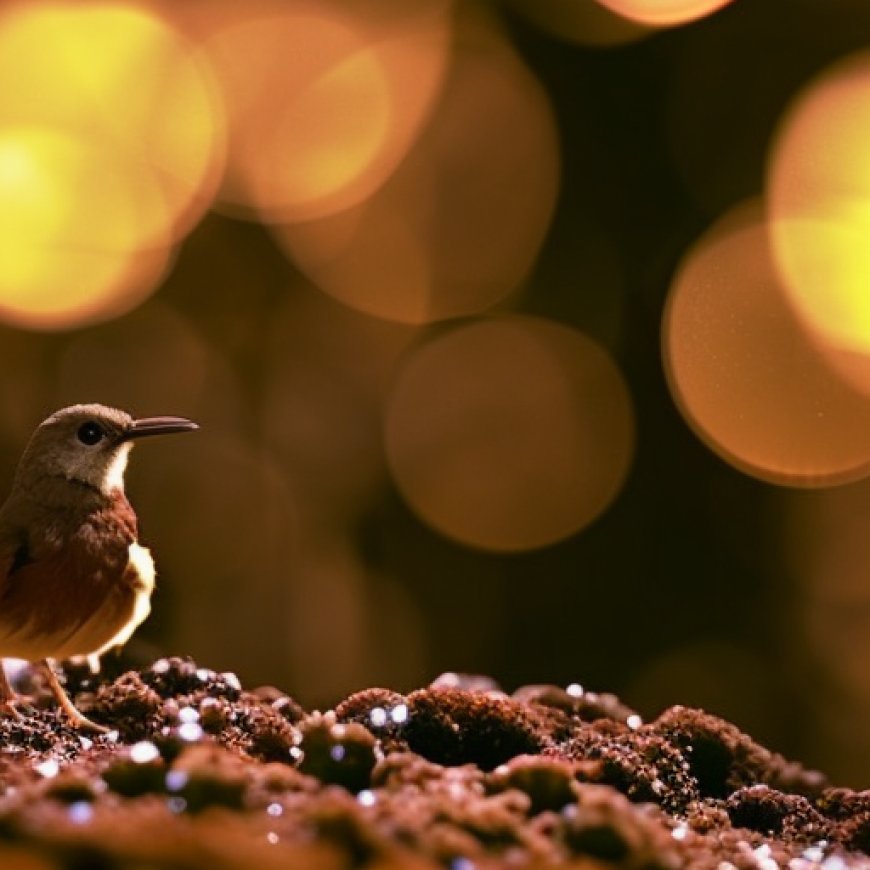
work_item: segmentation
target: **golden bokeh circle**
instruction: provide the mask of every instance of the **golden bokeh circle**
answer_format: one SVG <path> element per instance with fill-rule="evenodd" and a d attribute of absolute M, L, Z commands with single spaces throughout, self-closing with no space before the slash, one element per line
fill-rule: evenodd
<path fill-rule="evenodd" d="M 318 287 L 346 305 L 377 317 L 415 324 L 480 313 L 516 291 L 531 269 L 550 223 L 558 191 L 559 153 L 553 114 L 544 91 L 509 45 L 501 38 L 490 33 L 457 45 L 441 100 L 426 129 L 398 169 L 383 186 L 362 203 L 323 220 L 272 227 L 289 256 Z"/>
<path fill-rule="evenodd" d="M 445 0 L 425 0 L 416 11 L 393 15 L 386 26 L 374 15 L 365 16 L 352 8 L 310 0 L 266 4 L 247 17 L 218 16 L 203 42 L 222 88 L 230 119 L 230 153 L 220 201 L 233 212 L 264 221 L 305 221 L 320 218 L 357 204 L 380 186 L 401 161 L 437 97 L 448 58 L 450 26 Z"/>
<path fill-rule="evenodd" d="M 629 19 L 646 25 L 664 27 L 682 25 L 714 13 L 728 4 L 732 0 L 595 0 L 600 4 L 610 10 Z"/>
<path fill-rule="evenodd" d="M 870 458 L 870 403 L 831 369 L 790 309 L 771 250 L 770 231 L 758 203 L 736 208 L 707 232 L 686 255 L 672 283 L 664 318 L 663 351 L 670 389 L 682 413 L 705 443 L 735 467 L 767 482 L 804 487 L 826 486 L 866 475 Z"/>
<path fill-rule="evenodd" d="M 131 309 L 153 291 L 168 265 L 170 251 L 167 240 L 150 239 L 144 246 L 139 219 L 143 211 L 153 206 L 157 192 L 117 155 L 97 145 L 51 128 L 32 126 L 0 126 L 0 259 L 0 320 L 22 328 L 56 330 L 107 319 Z"/>
<path fill-rule="evenodd" d="M 169 264 L 173 247 L 208 207 L 220 174 L 223 149 L 223 122 L 211 76 L 198 51 L 159 16 L 127 3 L 75 4 L 71 3 L 11 4 L 0 13 L 0 79 L 8 84 L 0 92 L 0 311 L 2 320 L 25 329 L 68 329 L 115 317 L 134 307 L 156 288 Z"/>
<path fill-rule="evenodd" d="M 420 346 L 405 363 L 388 403 L 385 421 L 386 454 L 393 478 L 407 502 L 423 520 L 442 534 L 469 545 L 492 551 L 523 551 L 555 543 L 586 527 L 608 507 L 623 485 L 633 452 L 634 432 L 632 403 L 625 382 L 609 355 L 591 339 L 566 326 L 531 317 L 511 316 L 464 325 Z"/>
<path fill-rule="evenodd" d="M 775 253 L 792 306 L 838 370 L 865 391 L 870 392 L 870 295 L 867 282 L 870 266 L 870 142 L 870 52 L 863 52 L 840 61 L 804 89 L 785 113 L 772 147 L 768 175 L 768 190 Z"/>
<path fill-rule="evenodd" d="M 0 81 L 16 83 L 0 91 L 0 123 L 49 126 L 115 153 L 156 188 L 152 207 L 142 210 L 139 219 L 143 239 L 180 238 L 196 222 L 211 202 L 221 174 L 225 131 L 220 99 L 210 69 L 196 46 L 179 34 L 163 17 L 129 2 L 78 3 L 13 4 L 0 15 Z"/>
<path fill-rule="evenodd" d="M 579 2 L 567 3 L 562 0 L 511 0 L 511 5 L 530 22 L 556 37 L 583 45 L 610 47 L 633 43 L 656 32 L 655 28 L 621 15 L 597 2 Z"/>

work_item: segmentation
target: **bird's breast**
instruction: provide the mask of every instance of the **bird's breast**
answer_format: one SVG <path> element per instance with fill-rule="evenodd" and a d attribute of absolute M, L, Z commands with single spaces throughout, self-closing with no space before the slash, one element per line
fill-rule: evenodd
<path fill-rule="evenodd" d="M 47 525 L 42 540 L 33 541 L 34 558 L 7 577 L 0 602 L 0 655 L 34 659 L 47 657 L 62 658 L 74 655 L 88 655 L 125 641 L 147 614 L 154 583 L 154 568 L 148 551 L 136 542 L 135 516 L 122 496 L 123 502 L 116 510 L 108 509 L 95 512 L 74 528 L 60 531 Z"/>

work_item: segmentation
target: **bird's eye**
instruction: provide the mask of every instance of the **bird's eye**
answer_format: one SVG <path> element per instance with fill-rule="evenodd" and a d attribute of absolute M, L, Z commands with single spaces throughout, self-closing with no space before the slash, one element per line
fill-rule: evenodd
<path fill-rule="evenodd" d="M 104 438 L 106 433 L 100 425 L 92 421 L 88 421 L 80 426 L 77 432 L 78 440 L 85 445 L 92 446 L 97 444 Z"/>

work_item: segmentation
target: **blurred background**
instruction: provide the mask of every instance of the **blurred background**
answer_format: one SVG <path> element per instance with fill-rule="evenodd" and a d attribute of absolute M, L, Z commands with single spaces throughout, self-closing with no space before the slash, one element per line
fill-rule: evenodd
<path fill-rule="evenodd" d="M 865 0 L 215 0 L 50 3 L 0 3 L 0 482 L 5 490 L 32 427 L 61 405 L 99 400 L 141 414 L 183 414 L 203 424 L 197 435 L 139 447 L 127 483 L 161 576 L 153 615 L 129 645 L 133 655 L 190 654 L 209 667 L 235 670 L 247 684 L 276 683 L 308 706 L 325 707 L 370 684 L 410 690 L 449 670 L 490 674 L 508 690 L 537 681 L 616 692 L 650 718 L 672 703 L 696 704 L 729 718 L 775 749 L 824 769 L 843 785 L 870 786 L 870 482 L 870 57 L 870 7 Z"/>

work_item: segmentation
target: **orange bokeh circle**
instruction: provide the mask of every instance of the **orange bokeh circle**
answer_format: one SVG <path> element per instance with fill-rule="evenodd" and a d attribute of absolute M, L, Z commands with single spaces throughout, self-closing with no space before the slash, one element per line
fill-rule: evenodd
<path fill-rule="evenodd" d="M 521 551 L 549 545 L 582 530 L 606 509 L 623 485 L 633 452 L 634 432 L 632 402 L 622 376 L 607 353 L 587 337 L 566 326 L 535 318 L 512 316 L 464 325 L 424 344 L 405 363 L 389 401 L 385 422 L 386 454 L 393 477 L 407 502 L 426 523 L 445 535 L 472 546 L 494 551 Z"/>
<path fill-rule="evenodd" d="M 663 353 L 671 392 L 684 416 L 707 445 L 735 467 L 767 482 L 804 487 L 825 486 L 862 477 L 870 470 L 870 441 L 866 438 L 870 421 L 870 402 L 838 376 L 828 364 L 791 310 L 772 254 L 770 232 L 760 207 L 751 203 L 727 215 L 697 242 L 683 260 L 671 287 L 664 318 Z"/>
<path fill-rule="evenodd" d="M 484 311 L 517 290 L 533 265 L 554 210 L 558 188 L 559 154 L 555 126 L 546 95 L 516 54 L 502 39 L 488 34 L 480 40 L 458 45 L 440 102 L 427 127 L 400 167 L 380 189 L 359 205 L 322 220 L 276 226 L 272 230 L 293 261 L 321 289 L 344 304 L 371 315 L 415 325 Z"/>
<path fill-rule="evenodd" d="M 604 7 L 633 21 L 652 26 L 674 26 L 688 23 L 711 14 L 726 6 L 732 0 L 596 0 Z"/>

